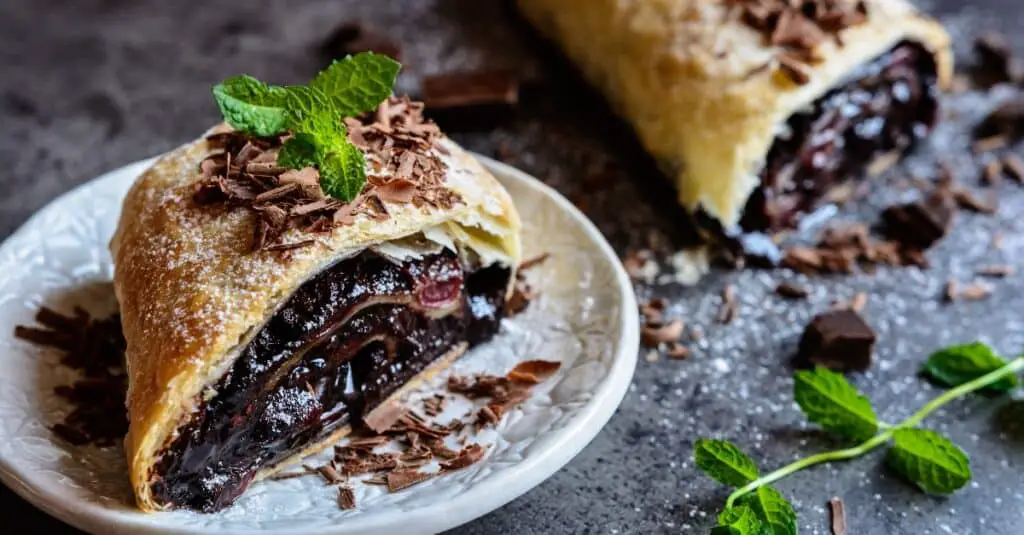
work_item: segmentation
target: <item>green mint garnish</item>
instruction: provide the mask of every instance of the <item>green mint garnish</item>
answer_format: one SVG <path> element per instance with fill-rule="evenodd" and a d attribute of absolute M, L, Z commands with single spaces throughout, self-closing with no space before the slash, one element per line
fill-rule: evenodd
<path fill-rule="evenodd" d="M 718 516 L 718 526 L 712 529 L 712 535 L 768 535 L 771 533 L 755 512 L 748 506 L 740 505 L 723 510 Z"/>
<path fill-rule="evenodd" d="M 390 58 L 370 53 L 362 53 L 336 61 L 317 75 L 308 86 L 269 86 L 247 75 L 236 76 L 214 87 L 214 97 L 226 121 L 235 129 L 259 136 L 279 135 L 290 131 L 292 135 L 281 148 L 277 165 L 289 168 L 317 167 L 319 171 L 322 189 L 330 196 L 348 202 L 356 197 L 366 182 L 364 154 L 347 140 L 347 130 L 342 119 L 373 110 L 391 94 L 400 65 Z"/>
<path fill-rule="evenodd" d="M 928 359 L 922 369 L 923 374 L 939 383 L 949 387 L 955 387 L 989 373 L 1006 365 L 1006 361 L 995 354 L 993 350 L 985 344 L 978 342 L 968 344 L 952 346 L 936 352 Z M 1010 375 L 988 386 L 985 391 L 996 392 L 1005 392 L 1011 390 L 1018 385 L 1017 377 Z"/>
<path fill-rule="evenodd" d="M 728 441 L 708 439 L 699 439 L 695 445 L 695 458 L 697 466 L 706 474 L 713 479 L 727 486 L 738 487 L 745 485 L 757 479 L 760 473 L 754 461 L 737 447 Z"/>
<path fill-rule="evenodd" d="M 351 61 L 347 58 L 336 62 L 316 76 L 309 86 L 318 89 L 330 97 L 337 109 L 345 116 L 352 116 L 374 108 L 391 93 L 393 84 L 401 65 L 387 56 L 369 54 L 361 61 Z"/>
<path fill-rule="evenodd" d="M 868 399 L 862 395 L 840 374 L 821 367 L 808 371 L 800 371 L 795 374 L 794 398 L 810 421 L 835 434 L 855 440 L 865 440 L 875 434 L 878 429 L 877 419 Z"/>
<path fill-rule="evenodd" d="M 766 529 L 765 533 L 769 535 L 796 535 L 797 531 L 796 514 L 790 502 L 780 493 L 772 487 L 762 486 L 744 497 L 738 502 L 740 506 L 747 506 L 754 514 Z"/>
<path fill-rule="evenodd" d="M 962 450 L 943 436 L 930 430 L 914 428 L 897 429 L 894 434 L 894 445 L 889 451 L 886 457 L 887 465 L 908 479 L 927 493 L 941 495 L 949 494 L 963 487 L 971 478 L 968 458 Z"/>
<path fill-rule="evenodd" d="M 836 435 L 861 441 L 853 447 L 816 454 L 798 460 L 764 475 L 758 475 L 757 465 L 735 445 L 727 441 L 701 439 L 696 442 L 695 453 L 697 467 L 714 479 L 730 487 L 739 487 L 731 493 L 712 533 L 716 535 L 794 535 L 797 531 L 795 514 L 791 505 L 771 484 L 797 472 L 819 464 L 856 459 L 884 445 L 893 444 L 886 457 L 887 464 L 897 473 L 926 492 L 933 494 L 949 494 L 963 487 L 971 478 L 969 460 L 962 450 L 941 434 L 916 427 L 925 417 L 954 400 L 975 392 L 988 389 L 1005 390 L 1017 384 L 1016 374 L 1024 370 L 1024 356 L 1006 363 L 981 343 L 950 346 L 930 356 L 924 371 L 939 380 L 956 386 L 928 403 L 915 413 L 898 424 L 879 423 L 868 399 L 857 392 L 841 375 L 821 368 L 798 372 L 795 377 L 794 396 L 810 420 Z"/>
<path fill-rule="evenodd" d="M 240 75 L 228 79 L 213 88 L 214 97 L 226 122 L 234 128 L 248 132 L 258 136 L 270 136 L 286 131 L 288 124 L 285 102 L 287 95 L 285 88 L 267 85 L 248 75 Z"/>
<path fill-rule="evenodd" d="M 358 195 L 363 185 L 366 181 L 364 160 L 361 151 L 353 145 L 347 144 L 341 147 L 339 151 L 327 153 L 320 164 L 321 184 L 326 194 L 332 197 L 348 201 Z"/>

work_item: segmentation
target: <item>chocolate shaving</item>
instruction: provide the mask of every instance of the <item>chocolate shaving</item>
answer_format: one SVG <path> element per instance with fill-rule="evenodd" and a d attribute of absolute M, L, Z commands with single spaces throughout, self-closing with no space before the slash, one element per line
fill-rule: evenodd
<path fill-rule="evenodd" d="M 974 142 L 972 146 L 973 153 L 981 154 L 998 150 L 1007 147 L 1009 144 L 1008 136 L 1000 134 L 1001 135 L 995 135 L 980 139 Z"/>
<path fill-rule="evenodd" d="M 1005 170 L 1009 176 L 1018 182 L 1024 183 L 1024 160 L 1015 155 L 1010 154 L 1005 156 L 1002 161 Z"/>
<path fill-rule="evenodd" d="M 380 33 L 362 24 L 358 21 L 351 21 L 343 24 L 330 34 L 321 46 L 321 53 L 326 57 L 331 59 L 342 58 L 362 52 L 372 52 L 388 56 L 396 60 L 401 60 L 401 48 L 395 41 Z"/>
<path fill-rule="evenodd" d="M 522 271 L 530 269 L 547 261 L 550 257 L 550 253 L 545 252 L 541 254 L 523 261 L 519 266 L 519 271 Z"/>
<path fill-rule="evenodd" d="M 1014 266 L 1006 264 L 1001 264 L 995 265 L 982 266 L 977 269 L 976 273 L 981 276 L 997 278 L 1004 278 L 1015 274 L 1015 270 Z"/>
<path fill-rule="evenodd" d="M 953 198 L 959 207 L 968 211 L 990 215 L 995 214 L 997 210 L 996 206 L 992 203 L 986 203 L 980 200 L 967 190 L 957 189 L 953 191 Z"/>
<path fill-rule="evenodd" d="M 671 342 L 666 352 L 667 357 L 674 360 L 684 360 L 688 358 L 690 354 L 690 350 L 679 342 Z"/>
<path fill-rule="evenodd" d="M 666 324 L 648 324 L 643 326 L 641 330 L 641 338 L 644 344 L 649 347 L 656 347 L 662 343 L 668 343 L 678 341 L 682 336 L 685 326 L 682 320 L 676 319 Z"/>
<path fill-rule="evenodd" d="M 738 306 L 736 300 L 734 287 L 731 285 L 726 285 L 723 289 L 721 294 L 722 298 L 722 304 L 718 312 L 717 321 L 723 324 L 728 324 L 732 322 L 737 313 Z"/>
<path fill-rule="evenodd" d="M 829 502 L 831 514 L 831 527 L 832 535 L 847 535 L 847 526 L 844 501 L 837 497 L 831 499 Z"/>
<path fill-rule="evenodd" d="M 557 372 L 561 368 L 561 363 L 557 362 L 542 360 L 529 360 L 517 364 L 512 370 L 508 372 L 507 377 L 513 382 L 533 385 L 538 384 L 549 378 Z"/>
<path fill-rule="evenodd" d="M 277 473 L 269 477 L 268 479 L 275 481 L 292 479 L 309 475 L 309 471 L 302 471 L 300 472 L 283 472 Z"/>
<path fill-rule="evenodd" d="M 802 85 L 810 82 L 807 66 L 819 61 L 818 47 L 830 39 L 843 46 L 842 32 L 852 26 L 860 24 L 867 20 L 867 4 L 862 0 L 725 0 L 732 12 L 739 12 L 740 19 L 752 29 L 762 34 L 766 43 L 777 48 L 776 56 L 781 71 L 793 82 Z"/>
<path fill-rule="evenodd" d="M 118 314 L 99 320 L 94 319 L 83 309 L 76 307 L 72 316 L 67 316 L 42 306 L 37 312 L 35 319 L 41 327 L 16 326 L 13 333 L 16 337 L 40 346 L 49 346 L 61 351 L 60 364 L 82 372 L 82 376 L 70 385 L 55 386 L 55 394 L 71 403 L 74 408 L 63 420 L 52 427 L 54 434 L 74 445 L 91 444 L 102 447 L 112 446 L 123 440 L 129 426 L 125 406 L 127 383 L 124 360 L 125 342 Z"/>
<path fill-rule="evenodd" d="M 967 300 L 984 300 L 991 296 L 992 293 L 991 288 L 986 285 L 978 283 L 971 283 L 973 284 L 964 285 L 957 294 L 957 297 Z"/>
<path fill-rule="evenodd" d="M 994 31 L 987 31 L 977 37 L 974 44 L 975 53 L 979 61 L 976 71 L 976 77 L 981 84 L 986 86 L 1001 83 L 1017 83 L 1021 81 L 1023 69 L 1019 61 L 1013 57 L 1013 51 L 1004 35 Z"/>
<path fill-rule="evenodd" d="M 948 280 L 944 287 L 943 294 L 943 300 L 947 302 L 952 302 L 956 300 L 958 295 L 958 283 L 954 280 Z"/>
<path fill-rule="evenodd" d="M 479 444 L 475 443 L 462 448 L 454 458 L 448 462 L 439 463 L 442 471 L 450 471 L 462 469 L 472 465 L 482 459 L 485 452 L 484 447 Z"/>
<path fill-rule="evenodd" d="M 423 105 L 404 98 L 393 97 L 382 102 L 376 112 L 345 120 L 350 140 L 364 151 L 370 174 L 361 192 L 349 203 L 326 197 L 319 182 L 319 173 L 315 168 L 286 169 L 275 166 L 282 138 L 256 138 L 237 131 L 209 136 L 210 145 L 224 150 L 212 154 L 199 164 L 201 178 L 195 185 L 193 200 L 199 206 L 223 205 L 229 208 L 247 208 L 255 213 L 252 250 L 284 252 L 316 243 L 307 239 L 292 239 L 292 245 L 284 246 L 289 231 L 324 233 L 339 225 L 351 225 L 362 215 L 381 222 L 390 216 L 385 203 L 410 204 L 420 208 L 449 209 L 463 200 L 457 193 L 446 188 L 447 168 L 439 157 L 441 133 L 437 126 L 422 117 Z"/>
<path fill-rule="evenodd" d="M 434 474 L 427 473 L 414 470 L 398 470 L 387 473 L 386 477 L 386 483 L 389 492 L 396 492 L 412 486 L 432 478 Z"/>
<path fill-rule="evenodd" d="M 808 297 L 809 293 L 807 289 L 792 282 L 782 282 L 777 285 L 775 289 L 776 294 L 787 299 L 795 299 L 793 300 L 805 299 Z"/>
<path fill-rule="evenodd" d="M 316 468 L 316 470 L 324 479 L 329 484 L 336 484 L 344 482 L 346 479 L 330 464 L 326 464 Z"/>
<path fill-rule="evenodd" d="M 351 487 L 343 486 L 339 487 L 338 500 L 339 507 L 344 510 L 356 509 L 356 504 L 354 492 Z"/>

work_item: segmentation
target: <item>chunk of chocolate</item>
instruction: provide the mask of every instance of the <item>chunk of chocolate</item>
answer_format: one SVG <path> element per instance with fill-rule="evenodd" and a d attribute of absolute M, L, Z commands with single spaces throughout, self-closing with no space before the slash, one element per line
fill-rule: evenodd
<path fill-rule="evenodd" d="M 976 137 L 980 139 L 989 138 L 995 136 L 1005 136 L 1013 139 L 1021 136 L 1024 132 L 1024 95 L 1016 95 L 997 106 L 977 127 L 975 133 Z"/>
<path fill-rule="evenodd" d="M 401 50 L 399 45 L 393 40 L 382 34 L 367 27 L 356 21 L 351 21 L 343 24 L 330 34 L 321 46 L 321 52 L 324 56 L 334 59 L 342 58 L 348 55 L 364 52 L 372 52 L 388 56 L 396 60 L 401 60 Z"/>
<path fill-rule="evenodd" d="M 511 118 L 519 101 L 521 80 L 514 72 L 507 70 L 482 70 L 450 73 L 424 77 L 421 84 L 422 96 L 428 116 L 436 121 L 447 129 L 468 130 L 492 127 Z"/>
<path fill-rule="evenodd" d="M 806 327 L 800 342 L 798 352 L 795 361 L 798 366 L 809 366 L 820 365 L 835 371 L 867 370 L 871 365 L 873 358 L 873 348 L 877 335 L 857 312 L 848 308 L 829 311 L 816 316 Z"/>
<path fill-rule="evenodd" d="M 891 206 L 886 209 L 882 215 L 885 226 L 885 232 L 892 238 L 905 245 L 925 250 L 946 235 L 952 223 L 956 210 L 955 200 L 949 189 L 941 186 L 921 201 Z"/>
<path fill-rule="evenodd" d="M 983 85 L 989 85 L 1009 82 L 1014 83 L 1022 79 L 1022 67 L 1019 60 L 1013 57 L 1013 51 L 1005 36 L 998 32 L 990 31 L 983 33 L 976 38 L 974 46 L 975 52 L 978 59 L 977 74 L 978 81 Z"/>

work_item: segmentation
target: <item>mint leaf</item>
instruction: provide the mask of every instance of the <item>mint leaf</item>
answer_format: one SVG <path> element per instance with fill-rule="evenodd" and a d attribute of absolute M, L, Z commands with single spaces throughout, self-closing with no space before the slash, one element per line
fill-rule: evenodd
<path fill-rule="evenodd" d="M 950 346 L 932 354 L 922 368 L 922 373 L 934 380 L 948 387 L 958 386 L 996 370 L 1007 364 L 1005 360 L 997 356 L 993 350 L 985 344 L 978 342 L 967 344 Z M 985 390 L 993 392 L 1006 392 L 1016 387 L 1018 383 L 1017 377 L 1011 373 L 1007 376 L 987 386 Z"/>
<path fill-rule="evenodd" d="M 794 394 L 795 400 L 810 420 L 830 432 L 854 440 L 865 440 L 875 435 L 878 430 L 877 419 L 868 399 L 857 392 L 842 375 L 821 367 L 811 370 L 802 370 L 795 373 Z"/>
<path fill-rule="evenodd" d="M 949 494 L 963 487 L 971 479 L 970 463 L 965 453 L 943 436 L 930 430 L 915 428 L 905 428 L 894 431 L 894 445 L 887 454 L 886 461 L 891 468 L 928 493 L 942 495 Z"/>
<path fill-rule="evenodd" d="M 346 143 L 333 152 L 328 152 L 324 157 L 319 166 L 321 187 L 331 197 L 348 202 L 352 200 L 358 195 L 366 181 L 365 170 L 365 160 L 362 152 L 354 145 Z"/>
<path fill-rule="evenodd" d="M 755 462 L 751 459 L 736 446 L 728 441 L 709 439 L 698 439 L 695 445 L 695 458 L 697 466 L 710 477 L 725 485 L 736 487 L 741 487 L 757 479 L 759 472 Z"/>
<path fill-rule="evenodd" d="M 718 515 L 718 520 L 719 526 L 711 530 L 712 535 L 770 535 L 767 527 L 759 518 L 757 514 L 748 506 L 741 505 L 728 508 Z"/>
<path fill-rule="evenodd" d="M 213 87 L 213 95 L 224 118 L 233 128 L 251 133 L 258 136 L 270 136 L 286 131 L 288 121 L 285 106 L 286 93 L 283 88 L 267 85 L 248 75 L 240 75 L 228 79 Z"/>
<path fill-rule="evenodd" d="M 277 166 L 294 169 L 301 169 L 307 167 L 315 167 L 321 158 L 320 150 L 317 145 L 316 139 L 313 135 L 305 133 L 300 133 L 294 135 L 284 143 L 279 152 Z"/>
<path fill-rule="evenodd" d="M 342 120 L 342 114 L 322 91 L 314 88 L 302 86 L 289 86 L 285 88 L 287 109 L 290 127 L 296 132 L 309 133 L 324 139 L 345 130 Z M 340 138 L 344 142 L 344 135 Z"/>
<path fill-rule="evenodd" d="M 400 67 L 399 63 L 386 56 L 369 53 L 361 53 L 334 62 L 314 78 L 309 86 L 320 91 L 328 97 L 343 116 L 354 116 L 374 109 L 391 94 Z"/>
<path fill-rule="evenodd" d="M 759 487 L 753 492 L 742 497 L 738 501 L 738 505 L 749 507 L 765 527 L 764 534 L 769 535 L 797 535 L 796 515 L 789 501 L 780 493 L 772 487 Z"/>

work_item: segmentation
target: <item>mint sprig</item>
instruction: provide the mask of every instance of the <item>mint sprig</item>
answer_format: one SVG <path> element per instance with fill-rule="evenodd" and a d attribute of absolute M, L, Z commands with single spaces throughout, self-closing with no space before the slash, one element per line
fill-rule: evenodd
<path fill-rule="evenodd" d="M 754 461 L 736 446 L 728 441 L 709 439 L 699 439 L 695 445 L 695 460 L 698 467 L 708 476 L 725 485 L 738 487 L 749 483 L 759 478 L 759 471 Z"/>
<path fill-rule="evenodd" d="M 743 504 L 723 510 L 718 516 L 718 526 L 712 529 L 712 535 L 771 535 L 768 526 L 764 524 L 756 512 L 750 507 Z"/>
<path fill-rule="evenodd" d="M 924 418 L 942 406 L 974 392 L 1017 383 L 1016 374 L 1024 369 L 1024 356 L 1007 363 L 984 344 L 977 343 L 950 347 L 931 355 L 926 366 L 927 374 L 933 369 L 945 374 L 956 386 L 928 403 L 915 413 L 895 426 L 878 422 L 869 400 L 857 392 L 842 375 L 822 369 L 798 372 L 795 379 L 794 394 L 798 404 L 812 422 L 837 435 L 861 441 L 858 445 L 849 448 L 811 455 L 750 481 L 751 474 L 758 474 L 755 464 L 735 445 L 727 441 L 702 439 L 697 441 L 695 451 L 698 467 L 714 479 L 736 489 L 730 495 L 712 533 L 718 535 L 796 535 L 796 516 L 791 504 L 777 491 L 768 485 L 802 470 L 823 463 L 849 460 L 860 457 L 885 444 L 893 443 L 885 459 L 890 468 L 927 493 L 945 495 L 962 488 L 971 478 L 970 463 L 966 454 L 950 440 L 935 432 L 916 427 Z M 993 368 L 996 361 L 1004 364 Z"/>
<path fill-rule="evenodd" d="M 864 440 L 874 435 L 878 429 L 878 422 L 869 400 L 850 385 L 842 375 L 822 367 L 795 373 L 794 398 L 810 421 L 835 434 L 854 440 Z"/>
<path fill-rule="evenodd" d="M 930 430 L 914 428 L 896 429 L 893 436 L 895 445 L 887 452 L 886 461 L 888 466 L 908 479 L 929 494 L 944 495 L 949 494 L 963 487 L 971 479 L 970 463 L 965 453 L 948 439 Z"/>
<path fill-rule="evenodd" d="M 217 103 L 226 122 L 234 128 L 245 131 L 257 136 L 271 136 L 285 131 L 288 127 L 288 121 L 286 104 L 287 92 L 284 88 L 267 85 L 248 75 L 238 75 L 214 86 L 213 91 L 214 98 Z"/>
<path fill-rule="evenodd" d="M 330 196 L 348 202 L 358 195 L 366 181 L 364 154 L 348 141 L 343 118 L 355 116 L 374 109 L 391 94 L 400 64 L 387 57 L 370 53 L 362 53 L 333 62 L 306 86 L 270 86 L 248 75 L 236 76 L 216 85 L 213 90 L 214 97 L 226 122 L 234 128 L 258 136 L 274 136 L 290 132 L 292 136 L 282 145 L 277 165 L 289 168 L 315 167 L 319 170 L 322 189 Z"/>
<path fill-rule="evenodd" d="M 975 343 L 951 346 L 936 352 L 927 360 L 922 369 L 924 375 L 945 386 L 955 387 L 1005 366 L 1007 362 L 995 354 L 991 348 L 983 343 Z M 1005 392 L 1011 390 L 1017 386 L 1018 382 L 1015 376 L 1011 375 L 987 386 L 985 390 L 991 392 Z"/>

